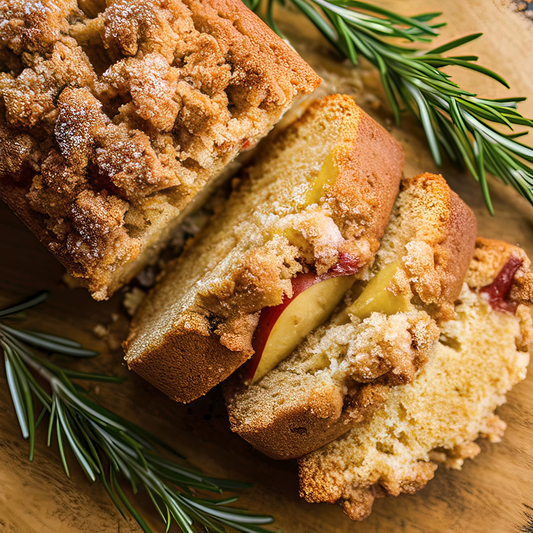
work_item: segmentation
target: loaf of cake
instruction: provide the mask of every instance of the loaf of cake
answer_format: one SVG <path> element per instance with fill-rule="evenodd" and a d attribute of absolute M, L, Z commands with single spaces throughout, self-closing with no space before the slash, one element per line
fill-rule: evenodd
<path fill-rule="evenodd" d="M 401 189 L 368 279 L 357 280 L 343 303 L 325 324 L 307 337 L 292 354 L 254 384 L 246 383 L 247 364 L 223 385 L 231 428 L 260 451 L 275 459 L 296 458 L 316 450 L 371 417 L 377 408 L 383 403 L 394 386 L 411 382 L 428 357 L 440 333 L 439 324 L 454 316 L 453 304 L 460 292 L 474 249 L 477 231 L 476 219 L 472 211 L 449 187 L 443 177 L 427 173 L 402 181 Z"/>
<path fill-rule="evenodd" d="M 147 262 L 155 259 L 175 227 L 214 178 L 241 150 L 250 148 L 269 131 L 298 95 L 312 91 L 321 81 L 308 65 L 239 0 L 52 0 L 8 0 L 0 3 L 0 196 L 72 274 L 88 287 L 95 299 L 105 299 L 142 269 Z"/>
<path fill-rule="evenodd" d="M 309 502 L 338 502 L 353 520 L 362 520 L 370 514 L 375 498 L 416 492 L 430 480 L 439 465 L 460 469 L 465 459 L 474 457 L 481 451 L 475 441 L 481 436 L 497 443 L 503 435 L 505 424 L 493 411 L 505 402 L 505 394 L 517 383 L 525 378 L 529 358 L 528 347 L 533 343 L 533 326 L 529 306 L 533 301 L 533 276 L 528 259 L 522 249 L 500 241 L 478 239 L 474 256 L 462 290 L 455 304 L 456 317 L 442 324 L 440 337 L 425 364 L 411 383 L 391 390 L 386 402 L 375 412 L 372 418 L 324 447 L 300 459 L 300 493 Z"/>
<path fill-rule="evenodd" d="M 303 280 L 346 275 L 341 284 L 365 276 L 378 248 L 397 194 L 403 165 L 403 150 L 390 134 L 371 119 L 348 96 L 332 95 L 311 105 L 304 115 L 275 139 L 244 174 L 240 184 L 224 207 L 177 260 L 168 266 L 163 277 L 141 305 L 132 322 L 125 348 L 128 366 L 177 401 L 188 402 L 204 394 L 235 371 L 254 353 L 252 341 L 263 308 L 274 308 L 295 295 Z"/>

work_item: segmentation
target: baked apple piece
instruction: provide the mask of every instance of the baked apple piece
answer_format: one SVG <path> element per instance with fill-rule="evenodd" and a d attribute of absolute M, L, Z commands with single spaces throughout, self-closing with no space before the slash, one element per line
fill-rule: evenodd
<path fill-rule="evenodd" d="M 323 323 L 331 314 L 355 280 L 355 274 L 358 270 L 357 261 L 341 253 L 338 264 L 322 276 L 312 272 L 298 274 L 292 280 L 293 297 L 285 297 L 280 305 L 263 308 L 254 337 L 253 346 L 255 352 L 250 361 L 245 379 L 246 383 L 255 383 L 287 357 L 308 334 Z"/>
<path fill-rule="evenodd" d="M 390 315 L 400 312 L 404 312 L 408 311 L 410 306 L 411 294 L 403 292 L 395 293 L 391 285 L 399 269 L 403 268 L 401 258 L 386 266 L 375 275 L 368 283 L 359 297 L 345 310 L 343 314 L 346 318 L 345 322 L 349 321 L 348 314 L 356 316 L 362 320 L 370 316 L 374 312 L 383 313 Z"/>

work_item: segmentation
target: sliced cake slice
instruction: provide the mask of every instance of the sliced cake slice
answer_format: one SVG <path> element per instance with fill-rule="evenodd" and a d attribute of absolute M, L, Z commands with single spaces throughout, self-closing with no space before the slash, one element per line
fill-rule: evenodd
<path fill-rule="evenodd" d="M 387 400 L 370 421 L 357 427 L 326 446 L 300 459 L 300 494 L 309 502 L 338 502 L 352 519 L 361 520 L 369 516 L 375 498 L 404 493 L 411 494 L 424 487 L 440 464 L 459 469 L 466 458 L 473 458 L 481 451 L 475 441 L 481 436 L 497 443 L 503 435 L 505 424 L 493 411 L 505 402 L 505 394 L 517 383 L 525 378 L 529 358 L 528 347 L 533 343 L 533 326 L 529 306 L 533 301 L 533 274 L 530 269 L 530 262 L 522 249 L 500 241 L 478 239 L 474 256 L 462 291 L 455 305 L 457 317 L 441 325 L 441 335 L 426 363 L 411 383 L 392 390 Z"/>
<path fill-rule="evenodd" d="M 459 293 L 473 253 L 477 226 L 473 212 L 448 186 L 442 176 L 423 174 L 404 181 L 369 277 L 356 282 L 344 302 L 328 322 L 307 337 L 289 357 L 252 385 L 247 382 L 253 362 L 249 362 L 223 386 L 232 429 L 264 454 L 276 459 L 288 459 L 302 456 L 326 444 L 369 418 L 387 397 L 390 387 L 410 382 L 425 361 L 439 335 L 438 323 L 454 316 L 453 304 Z"/>
<path fill-rule="evenodd" d="M 252 340 L 262 309 L 283 305 L 309 285 L 345 278 L 336 289 L 332 300 L 318 304 L 315 321 L 323 321 L 356 277 L 363 277 L 377 250 L 397 194 L 403 163 L 403 150 L 390 134 L 369 117 L 348 96 L 332 95 L 311 105 L 304 115 L 275 139 L 247 171 L 229 201 L 179 258 L 167 268 L 165 274 L 135 314 L 125 348 L 127 365 L 175 400 L 188 402 L 202 395 L 231 374 L 253 354 Z"/>
<path fill-rule="evenodd" d="M 6 0 L 0 8 L 0 196 L 81 284 L 87 286 L 96 300 L 106 299 L 156 257 L 186 213 L 205 196 L 209 184 L 240 151 L 250 148 L 271 129 L 295 98 L 316 88 L 321 80 L 295 52 L 239 0 L 83 0 Z"/>

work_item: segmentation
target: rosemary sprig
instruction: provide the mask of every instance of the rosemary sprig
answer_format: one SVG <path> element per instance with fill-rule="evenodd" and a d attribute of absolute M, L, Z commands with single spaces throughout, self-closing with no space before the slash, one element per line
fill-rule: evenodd
<path fill-rule="evenodd" d="M 37 428 L 48 413 L 48 447 L 55 434 L 66 475 L 70 477 L 66 449 L 70 448 L 87 477 L 93 481 L 99 480 L 123 516 L 129 512 L 146 533 L 151 529 L 124 492 L 119 481 L 119 475 L 129 482 L 134 492 L 145 489 L 166 525 L 167 533 L 174 520 L 183 532 L 193 533 L 203 526 L 203 530 L 224 533 L 227 527 L 246 533 L 269 533 L 261 526 L 273 522 L 272 517 L 252 514 L 243 509 L 230 506 L 238 497 L 215 499 L 203 493 L 222 493 L 224 489 L 235 490 L 249 487 L 249 484 L 212 478 L 160 455 L 158 447 L 184 458 L 162 441 L 136 425 L 110 412 L 91 400 L 86 390 L 70 380 L 121 382 L 122 378 L 90 373 L 67 370 L 36 354 L 27 345 L 29 344 L 48 351 L 76 357 L 94 357 L 98 354 L 73 341 L 52 335 L 14 329 L 0 322 L 0 344 L 3 351 L 8 385 L 23 436 L 30 441 L 29 460 L 33 460 Z M 42 303 L 48 295 L 44 292 L 21 304 L 0 311 L 0 317 L 7 318 Z M 46 391 L 36 379 L 32 371 L 49 383 L 51 392 Z M 35 419 L 34 406 L 41 403 L 40 415 Z"/>
<path fill-rule="evenodd" d="M 441 68 L 451 66 L 461 67 L 479 72 L 496 80 L 508 88 L 506 81 L 497 74 L 477 64 L 478 56 L 444 56 L 443 54 L 478 38 L 482 34 L 473 34 L 428 51 L 397 44 L 394 39 L 412 42 L 431 42 L 444 23 L 431 23 L 441 13 L 431 13 L 410 17 L 405 17 L 372 4 L 351 0 L 290 0 L 321 32 L 337 51 L 357 65 L 360 54 L 378 68 L 384 89 L 398 125 L 402 111 L 408 110 L 418 117 L 423 127 L 435 162 L 441 166 L 444 151 L 459 168 L 467 167 L 481 187 L 489 212 L 494 213 L 486 175 L 487 171 L 513 187 L 533 205 L 533 149 L 515 140 L 526 133 L 514 133 L 514 126 L 533 127 L 533 121 L 522 116 L 515 108 L 525 98 L 486 99 L 460 88 Z M 272 16 L 274 0 L 267 0 L 266 21 L 281 36 Z M 245 0 L 251 9 L 257 10 L 262 0 Z M 501 127 L 509 129 L 512 133 L 501 133 Z"/>

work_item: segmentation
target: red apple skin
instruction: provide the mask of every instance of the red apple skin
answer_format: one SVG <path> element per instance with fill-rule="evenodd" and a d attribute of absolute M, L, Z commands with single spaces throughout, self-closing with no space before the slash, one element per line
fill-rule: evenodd
<path fill-rule="evenodd" d="M 315 272 L 301 273 L 296 275 L 292 280 L 292 286 L 293 294 L 291 298 L 284 296 L 282 303 L 276 306 L 266 307 L 262 309 L 259 321 L 254 336 L 252 344 L 254 350 L 254 354 L 250 360 L 246 371 L 245 378 L 245 382 L 251 382 L 259 365 L 264 349 L 268 341 L 272 329 L 283 312 L 293 300 L 307 289 L 315 284 L 330 278 L 341 276 L 349 276 L 355 274 L 359 268 L 357 259 L 345 253 L 340 253 L 338 263 L 331 268 L 328 272 L 319 276 Z"/>
<path fill-rule="evenodd" d="M 506 299 L 510 290 L 514 277 L 517 271 L 522 265 L 524 261 L 512 255 L 506 263 L 495 279 L 492 283 L 480 289 L 480 293 L 487 295 L 490 304 L 495 310 L 507 312 L 514 314 L 518 305 Z"/>

